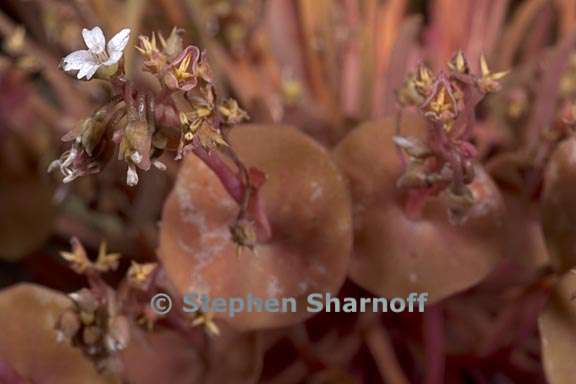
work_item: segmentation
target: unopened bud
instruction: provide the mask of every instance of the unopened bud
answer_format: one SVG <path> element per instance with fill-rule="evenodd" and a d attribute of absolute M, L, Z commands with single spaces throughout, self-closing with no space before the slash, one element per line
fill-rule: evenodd
<path fill-rule="evenodd" d="M 57 326 L 58 331 L 61 332 L 62 336 L 66 339 L 70 339 L 74 337 L 81 327 L 81 323 L 77 313 L 70 309 L 62 313 L 58 321 Z"/>
<path fill-rule="evenodd" d="M 100 339 L 102 334 L 101 330 L 98 327 L 94 326 L 88 326 L 90 327 L 85 327 L 83 331 L 82 338 L 83 342 L 87 345 L 93 345 L 97 343 Z"/>
<path fill-rule="evenodd" d="M 106 333 L 105 340 L 106 348 L 112 352 L 116 352 L 125 349 L 128 345 L 130 337 L 130 327 L 129 322 L 127 318 L 123 316 L 116 316 L 110 320 L 107 335 Z"/>
<path fill-rule="evenodd" d="M 132 187 L 137 185 L 139 181 L 138 175 L 136 170 L 131 164 L 128 168 L 126 181 L 127 185 Z"/>
<path fill-rule="evenodd" d="M 84 288 L 76 292 L 69 294 L 69 296 L 79 307 L 80 311 L 85 312 L 95 312 L 98 307 L 98 301 L 94 295 L 90 290 Z"/>

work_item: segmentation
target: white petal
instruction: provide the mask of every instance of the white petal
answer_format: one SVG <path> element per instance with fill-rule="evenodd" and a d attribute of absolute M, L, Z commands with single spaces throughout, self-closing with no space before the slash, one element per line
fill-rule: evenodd
<path fill-rule="evenodd" d="M 166 171 L 167 168 L 165 164 L 158 160 L 154 160 L 156 161 L 153 161 L 153 165 L 159 170 L 164 171 Z"/>
<path fill-rule="evenodd" d="M 126 182 L 128 186 L 134 186 L 138 184 L 138 175 L 135 169 L 131 166 L 130 166 L 127 171 L 127 178 Z"/>
<path fill-rule="evenodd" d="M 97 70 L 99 66 L 100 65 L 87 63 L 82 66 L 77 75 L 77 79 L 81 79 L 86 76 L 87 80 L 89 80 Z"/>
<path fill-rule="evenodd" d="M 102 65 L 107 66 L 113 65 L 119 61 L 123 54 L 123 52 L 121 51 L 115 51 L 110 54 L 109 55 L 109 59 L 102 63 Z"/>
<path fill-rule="evenodd" d="M 120 58 L 122 53 L 129 41 L 130 33 L 130 29 L 124 29 L 119 32 L 108 42 L 107 47 L 108 54 L 112 58 L 115 54 L 120 53 Z M 119 56 L 118 59 L 119 61 Z"/>
<path fill-rule="evenodd" d="M 101 29 L 97 26 L 91 30 L 83 29 L 82 34 L 85 42 L 90 51 L 97 53 L 103 52 L 105 48 L 105 38 L 103 33 Z"/>
<path fill-rule="evenodd" d="M 138 164 L 142 161 L 143 157 L 142 156 L 138 151 L 134 151 L 130 157 L 132 161 L 136 164 Z"/>
<path fill-rule="evenodd" d="M 97 71 L 98 70 L 100 66 L 98 65 L 93 65 L 90 69 L 86 74 L 86 79 L 89 80 L 90 80 Z"/>
<path fill-rule="evenodd" d="M 63 67 L 64 71 L 79 70 L 84 64 L 89 63 L 95 63 L 93 56 L 88 50 L 79 50 L 74 52 L 73 52 L 66 56 L 63 60 L 64 65 Z"/>

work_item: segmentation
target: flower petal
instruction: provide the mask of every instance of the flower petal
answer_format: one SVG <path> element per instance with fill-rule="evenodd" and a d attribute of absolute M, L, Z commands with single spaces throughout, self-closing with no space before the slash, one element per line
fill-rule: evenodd
<path fill-rule="evenodd" d="M 110 57 L 117 57 L 117 60 L 115 62 L 119 60 L 122 55 L 122 53 L 128 43 L 130 35 L 130 29 L 124 29 L 119 32 L 108 42 L 107 46 L 107 50 Z M 120 54 L 118 57 L 118 53 Z"/>
<path fill-rule="evenodd" d="M 123 52 L 121 51 L 115 51 L 111 53 L 110 52 L 108 60 L 107 60 L 101 65 L 108 66 L 113 65 L 119 61 L 123 54 Z"/>
<path fill-rule="evenodd" d="M 99 67 L 99 65 L 95 64 L 87 63 L 82 66 L 79 71 L 77 75 L 77 79 L 81 79 L 85 76 L 88 81 L 92 77 Z"/>
<path fill-rule="evenodd" d="M 95 53 L 99 53 L 104 51 L 105 47 L 105 38 L 103 33 L 100 27 L 97 26 L 90 30 L 84 28 L 82 34 L 84 40 L 89 50 Z"/>
<path fill-rule="evenodd" d="M 86 79 L 89 80 L 90 80 L 97 71 L 98 70 L 100 66 L 98 65 L 93 65 L 90 69 L 86 74 Z"/>
<path fill-rule="evenodd" d="M 90 51 L 86 50 L 79 50 L 74 52 L 73 52 L 66 56 L 63 60 L 63 67 L 64 71 L 79 70 L 84 64 L 89 63 L 95 63 L 94 59 Z"/>

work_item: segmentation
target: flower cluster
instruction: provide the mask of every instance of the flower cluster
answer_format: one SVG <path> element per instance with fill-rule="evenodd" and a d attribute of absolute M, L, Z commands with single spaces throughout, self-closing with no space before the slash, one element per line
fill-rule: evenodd
<path fill-rule="evenodd" d="M 118 313 L 114 303 L 100 298 L 91 290 L 84 288 L 69 295 L 73 303 L 72 307 L 61 314 L 56 326 L 61 340 L 70 342 L 75 346 L 81 349 L 90 359 L 94 361 L 98 370 L 105 371 L 117 371 L 120 367 L 115 354 L 127 347 L 130 337 L 130 326 L 128 318 Z"/>
<path fill-rule="evenodd" d="M 228 146 L 225 136 L 225 127 L 239 123 L 249 118 L 234 99 L 219 101 L 215 93 L 212 74 L 206 55 L 193 45 L 184 47 L 180 29 L 174 28 L 168 37 L 154 34 L 150 37 L 140 36 L 137 49 L 143 58 L 143 70 L 154 75 L 162 87 L 160 92 L 136 89 L 135 85 L 126 78 L 121 58 L 129 40 L 130 30 L 125 28 L 109 40 L 107 44 L 103 32 L 98 26 L 90 30 L 84 29 L 82 34 L 88 49 L 74 52 L 63 58 L 62 69 L 67 72 L 76 72 L 76 78 L 89 80 L 94 77 L 109 83 L 113 96 L 111 100 L 83 121 L 79 128 L 65 136 L 63 141 L 72 141 L 71 148 L 49 166 L 49 172 L 58 168 L 64 177 L 63 182 L 70 182 L 81 176 L 99 173 L 117 151 L 117 158 L 127 164 L 126 183 L 131 187 L 139 182 L 138 171 L 147 171 L 153 166 L 161 170 L 166 167 L 158 158 L 166 151 L 176 151 L 176 158 L 180 159 L 185 154 L 199 148 L 210 152 Z"/>
<path fill-rule="evenodd" d="M 118 353 L 126 348 L 130 340 L 130 330 L 136 321 L 144 319 L 150 329 L 157 319 L 147 313 L 149 300 L 156 287 L 158 263 L 138 263 L 133 261 L 116 290 L 106 283 L 100 274 L 116 270 L 119 265 L 120 254 L 107 252 L 106 244 L 102 243 L 95 261 L 90 260 L 85 249 L 78 239 L 72 238 L 71 242 L 72 248 L 70 252 L 62 252 L 61 255 L 73 271 L 87 278 L 89 286 L 69 295 L 72 300 L 72 306 L 61 314 L 56 324 L 60 340 L 70 342 L 94 362 L 97 368 L 102 371 L 113 372 L 119 369 L 120 360 Z"/>
<path fill-rule="evenodd" d="M 236 222 L 231 223 L 231 238 L 238 246 L 253 248 L 254 244 L 270 235 L 269 227 L 257 192 L 266 178 L 258 170 L 246 168 L 227 141 L 227 129 L 248 119 L 248 115 L 234 99 L 219 99 L 216 92 L 211 69 L 205 52 L 192 45 L 184 46 L 181 30 L 174 28 L 167 38 L 160 34 L 139 37 L 139 44 L 136 48 L 143 58 L 143 70 L 153 75 L 158 81 L 160 90 L 140 89 L 126 76 L 121 57 L 129 39 L 129 29 L 122 30 L 106 44 L 101 28 L 96 27 L 91 30 L 84 29 L 83 36 L 88 49 L 74 52 L 64 58 L 63 70 L 77 72 L 77 78 L 97 78 L 108 83 L 112 92 L 111 99 L 83 121 L 79 127 L 65 136 L 63 141 L 72 141 L 72 147 L 50 165 L 49 171 L 59 169 L 64 177 L 63 182 L 70 182 L 81 176 L 98 173 L 115 156 L 127 166 L 126 185 L 135 186 L 139 181 L 138 172 L 147 171 L 153 166 L 161 170 L 167 168 L 159 159 L 165 152 L 173 151 L 177 160 L 192 152 L 207 164 L 219 178 L 225 188 L 238 204 L 240 210 Z M 236 169 L 232 168 L 221 156 L 229 158 Z"/>
<path fill-rule="evenodd" d="M 473 194 L 467 186 L 474 180 L 474 162 L 476 151 L 470 140 L 475 119 L 475 107 L 487 93 L 498 91 L 501 87 L 499 82 L 508 72 L 491 72 L 483 55 L 480 59 L 481 74 L 472 74 L 464 54 L 460 50 L 449 62 L 445 71 L 439 72 L 436 76 L 425 64 L 420 64 L 415 73 L 411 73 L 398 93 L 399 102 L 404 106 L 416 107 L 425 118 L 429 126 L 425 139 L 396 136 L 395 144 L 402 149 L 408 160 L 405 171 L 397 182 L 400 187 L 409 189 L 420 197 L 445 191 L 448 199 L 450 217 L 453 222 L 462 222 L 466 217 L 466 213 L 474 203 Z"/>

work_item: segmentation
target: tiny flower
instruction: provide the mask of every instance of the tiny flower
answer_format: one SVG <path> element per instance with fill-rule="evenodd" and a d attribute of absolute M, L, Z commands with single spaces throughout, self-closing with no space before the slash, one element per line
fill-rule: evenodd
<path fill-rule="evenodd" d="M 425 112 L 425 116 L 435 121 L 443 123 L 444 129 L 449 131 L 454 120 L 459 112 L 459 105 L 455 95 L 455 90 L 450 82 L 444 79 L 442 79 L 435 90 L 435 92 L 423 106 Z"/>
<path fill-rule="evenodd" d="M 197 109 L 190 117 L 183 113 L 180 116 L 180 121 L 183 127 L 184 131 L 183 135 L 186 142 L 190 142 L 197 138 L 200 145 L 205 149 L 210 151 L 219 146 L 229 146 L 222 134 L 222 132 L 211 124 L 210 120 L 206 119 L 203 114 L 204 109 Z M 198 111 L 201 111 L 200 117 L 198 117 Z"/>
<path fill-rule="evenodd" d="M 218 327 L 214 321 L 214 317 L 212 313 L 198 313 L 195 318 L 192 322 L 192 327 L 203 326 L 209 335 L 216 336 L 220 335 L 220 331 Z"/>
<path fill-rule="evenodd" d="M 77 238 L 71 238 L 72 252 L 61 252 L 61 256 L 70 263 L 70 268 L 72 269 L 77 273 L 82 274 L 89 270 L 95 270 L 101 272 L 105 272 L 116 269 L 118 266 L 118 261 L 120 257 L 120 254 L 113 253 L 109 254 L 106 249 L 106 243 L 102 242 L 100 245 L 98 256 L 94 264 L 88 257 L 85 249 Z"/>
<path fill-rule="evenodd" d="M 130 285 L 134 287 L 142 290 L 146 290 L 151 285 L 153 273 L 157 266 L 157 263 L 148 263 L 140 264 L 136 262 L 132 261 L 132 264 L 127 273 L 127 279 Z"/>
<path fill-rule="evenodd" d="M 169 89 L 176 90 L 189 91 L 196 87 L 197 83 L 197 71 L 198 61 L 200 57 L 200 50 L 194 46 L 188 46 L 171 64 L 172 68 L 163 78 L 164 83 Z"/>
<path fill-rule="evenodd" d="M 70 268 L 77 273 L 81 274 L 83 273 L 92 266 L 92 264 L 87 255 L 86 251 L 80 242 L 77 238 L 71 238 L 72 252 L 61 252 L 61 256 L 70 263 Z"/>
<path fill-rule="evenodd" d="M 144 58 L 144 69 L 149 72 L 155 74 L 161 72 L 168 63 L 168 59 L 164 53 L 159 50 L 157 44 L 156 35 L 153 33 L 151 37 L 143 36 L 139 36 L 139 46 L 136 46 L 136 48 L 141 54 Z"/>
<path fill-rule="evenodd" d="M 452 58 L 448 64 L 448 68 L 453 71 L 462 74 L 467 74 L 469 73 L 469 69 L 468 64 L 464 55 L 462 51 L 460 49 Z"/>
<path fill-rule="evenodd" d="M 164 39 L 163 35 L 159 33 L 160 42 L 162 46 L 163 51 L 167 56 L 171 58 L 175 57 L 178 53 L 182 51 L 183 47 L 183 44 L 181 36 L 184 30 L 180 29 L 181 28 L 174 27 L 171 32 L 168 38 Z"/>
<path fill-rule="evenodd" d="M 118 63 L 129 40 L 130 29 L 123 29 L 110 40 L 107 45 L 102 31 L 98 26 L 90 30 L 83 28 L 82 35 L 88 50 L 79 50 L 71 53 L 63 59 L 63 67 L 64 71 L 78 71 L 77 76 L 78 80 L 84 78 L 90 80 L 99 68 L 111 66 Z"/>
<path fill-rule="evenodd" d="M 414 81 L 415 89 L 423 96 L 428 96 L 432 91 L 433 85 L 435 81 L 435 78 L 432 72 L 428 67 L 421 63 L 418 67 Z"/>
<path fill-rule="evenodd" d="M 485 56 L 481 54 L 480 60 L 481 76 L 477 82 L 479 87 L 482 91 L 486 93 L 499 91 L 501 88 L 501 84 L 498 82 L 507 75 L 509 71 L 504 71 L 492 73 L 489 68 Z"/>
<path fill-rule="evenodd" d="M 101 242 L 97 259 L 94 265 L 97 270 L 103 272 L 114 270 L 118 267 L 119 261 L 121 255 L 117 253 L 107 253 L 107 247 L 106 242 Z"/>
<path fill-rule="evenodd" d="M 225 124 L 237 124 L 249 119 L 248 118 L 248 115 L 238 104 L 236 100 L 232 99 L 228 99 L 221 103 L 218 107 L 219 112 L 224 118 Z"/>

